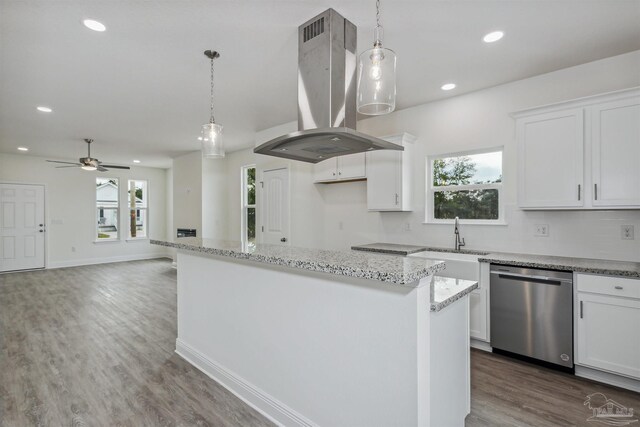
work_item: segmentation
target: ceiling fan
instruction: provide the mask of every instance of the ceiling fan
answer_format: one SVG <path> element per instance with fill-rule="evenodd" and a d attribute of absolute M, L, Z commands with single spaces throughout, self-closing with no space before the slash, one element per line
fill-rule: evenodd
<path fill-rule="evenodd" d="M 88 152 L 87 157 L 80 157 L 78 163 L 50 160 L 45 160 L 48 162 L 64 164 L 71 165 L 69 166 L 58 166 L 55 168 L 61 168 L 80 167 L 85 170 L 91 171 L 96 170 L 103 172 L 110 170 L 106 168 L 117 169 L 124 169 L 128 170 L 131 168 L 127 166 L 123 166 L 103 164 L 96 158 L 91 158 L 90 153 L 90 144 L 94 141 L 91 139 L 83 139 L 87 144 Z"/>

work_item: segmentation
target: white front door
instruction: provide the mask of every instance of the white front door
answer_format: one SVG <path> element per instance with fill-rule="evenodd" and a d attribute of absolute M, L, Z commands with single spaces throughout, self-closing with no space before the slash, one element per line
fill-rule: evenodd
<path fill-rule="evenodd" d="M 289 175 L 287 167 L 281 169 L 267 170 L 263 172 L 263 178 L 262 199 L 263 205 L 261 209 L 262 213 L 262 242 L 269 244 L 277 244 L 288 245 L 289 239 L 289 223 L 290 219 L 289 210 Z"/>
<path fill-rule="evenodd" d="M 0 184 L 0 271 L 5 271 L 44 268 L 44 236 L 45 232 L 44 211 L 44 187 L 40 185 L 12 184 Z"/>

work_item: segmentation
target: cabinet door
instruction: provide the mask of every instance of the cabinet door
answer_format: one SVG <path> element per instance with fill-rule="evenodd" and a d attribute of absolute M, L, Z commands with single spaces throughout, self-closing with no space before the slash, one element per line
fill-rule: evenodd
<path fill-rule="evenodd" d="M 338 165 L 338 179 L 357 179 L 366 177 L 366 159 L 365 153 L 359 153 L 337 157 Z"/>
<path fill-rule="evenodd" d="M 627 99 L 598 105 L 591 108 L 591 115 L 593 194 L 592 202 L 594 206 L 640 206 L 640 96 Z"/>
<path fill-rule="evenodd" d="M 367 184 L 367 201 L 369 210 L 401 210 L 400 199 L 402 191 L 401 184 L 402 152 L 393 150 L 379 150 L 367 153 L 367 163 L 368 167 Z"/>
<path fill-rule="evenodd" d="M 640 323 L 640 300 L 630 299 L 583 293 L 578 293 L 577 322 L 577 351 L 576 360 L 577 364 L 600 369 L 640 379 L 640 332 L 637 327 Z"/>
<path fill-rule="evenodd" d="M 337 163 L 337 158 L 332 158 L 318 163 L 314 165 L 314 182 L 321 182 L 332 181 L 336 180 L 338 176 Z"/>
<path fill-rule="evenodd" d="M 484 341 L 488 341 L 487 324 L 487 312 L 486 289 L 476 289 L 470 293 L 470 336 L 473 338 Z"/>
<path fill-rule="evenodd" d="M 583 108 L 541 114 L 517 119 L 517 130 L 519 175 L 518 194 L 520 208 L 563 208 L 580 207 L 584 205 L 583 189 L 584 136 L 583 127 Z"/>

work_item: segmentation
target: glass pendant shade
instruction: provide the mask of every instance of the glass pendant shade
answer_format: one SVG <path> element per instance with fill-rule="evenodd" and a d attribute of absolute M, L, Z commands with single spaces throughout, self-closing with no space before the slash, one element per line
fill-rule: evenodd
<path fill-rule="evenodd" d="M 225 158 L 224 142 L 222 136 L 223 130 L 223 126 L 215 123 L 209 123 L 202 126 L 202 132 L 201 136 L 202 140 L 202 152 L 203 158 Z"/>
<path fill-rule="evenodd" d="M 359 57 L 359 69 L 357 97 L 357 111 L 362 114 L 371 115 L 378 115 L 387 114 L 394 111 L 396 102 L 396 55 L 392 50 L 384 48 L 379 44 L 370 49 L 363 52 Z"/>

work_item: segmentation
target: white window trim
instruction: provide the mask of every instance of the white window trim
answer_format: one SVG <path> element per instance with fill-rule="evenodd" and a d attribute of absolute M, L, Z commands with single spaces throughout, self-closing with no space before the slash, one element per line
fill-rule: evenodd
<path fill-rule="evenodd" d="M 248 227 L 248 208 L 254 208 L 256 213 L 255 217 L 256 221 L 256 240 L 257 238 L 257 226 L 258 228 L 257 219 L 257 209 L 256 204 L 248 204 L 246 188 L 247 180 L 246 181 L 247 170 L 252 168 L 256 170 L 255 175 L 256 185 L 257 183 L 257 169 L 255 164 L 241 166 L 241 177 L 240 181 L 241 187 L 241 232 L 241 242 L 244 244 L 248 243 L 247 229 Z M 257 199 L 257 184 L 256 186 L 256 201 Z"/>
<path fill-rule="evenodd" d="M 118 184 L 118 199 L 116 207 L 108 207 L 103 209 L 116 209 L 116 217 L 118 220 L 118 224 L 117 235 L 115 238 L 103 239 L 98 239 L 98 225 L 96 222 L 94 229 L 94 239 L 93 243 L 116 243 L 121 241 L 121 225 L 120 227 L 121 220 L 120 216 L 121 212 L 120 207 L 121 190 L 120 185 L 121 181 L 120 177 L 100 177 L 106 179 L 113 179 L 117 180 Z M 97 194 L 97 186 L 94 191 L 94 216 L 98 208 L 97 201 L 98 203 Z M 95 177 L 93 181 L 95 186 L 97 177 Z"/>
<path fill-rule="evenodd" d="M 130 237 L 129 234 L 130 230 L 127 222 L 127 237 L 125 240 L 128 242 L 150 240 L 149 234 L 150 226 L 149 227 L 150 221 L 149 211 L 150 199 L 149 189 L 150 185 L 148 179 L 138 179 L 132 178 L 127 180 L 127 187 L 126 192 L 128 196 L 129 192 L 129 181 L 144 181 L 146 184 L 146 207 L 140 208 L 136 207 L 136 209 L 142 210 L 146 211 L 145 236 L 137 237 Z M 127 196 L 127 207 L 126 211 L 127 215 L 127 221 L 129 220 L 130 211 L 131 211 L 129 204 L 129 199 Z"/>
<path fill-rule="evenodd" d="M 451 225 L 454 223 L 454 219 L 438 219 L 434 218 L 434 208 L 433 199 L 435 191 L 452 191 L 473 190 L 494 189 L 498 189 L 498 219 L 494 220 L 466 219 L 459 219 L 460 224 L 471 225 L 482 225 L 503 226 L 507 225 L 505 217 L 504 188 L 504 146 L 496 146 L 488 148 L 432 155 L 427 156 L 426 161 L 426 169 L 425 186 L 426 190 L 425 207 L 425 220 L 422 224 L 436 224 Z M 459 157 L 471 155 L 488 153 L 502 151 L 502 179 L 501 183 L 440 186 L 436 190 L 433 186 L 433 160 L 452 157 Z"/>

